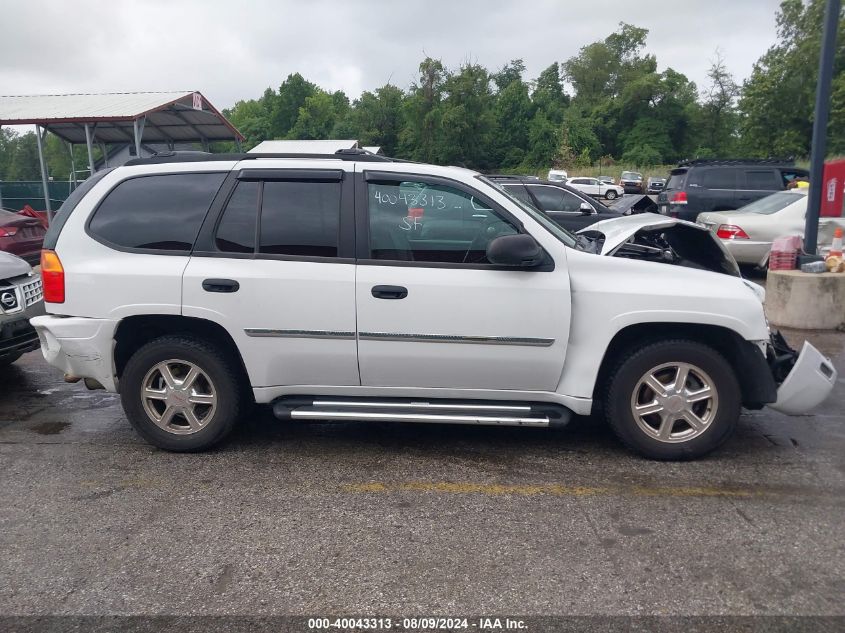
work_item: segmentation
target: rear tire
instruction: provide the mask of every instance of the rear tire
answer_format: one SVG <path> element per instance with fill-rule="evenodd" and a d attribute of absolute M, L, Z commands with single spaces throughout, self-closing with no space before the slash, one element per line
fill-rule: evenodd
<path fill-rule="evenodd" d="M 663 460 L 685 460 L 698 458 L 716 449 L 728 439 L 736 427 L 741 407 L 741 391 L 732 367 L 717 350 L 691 340 L 667 340 L 629 351 L 619 359 L 610 374 L 603 400 L 606 419 L 617 436 L 629 448 L 650 459 Z"/>
<path fill-rule="evenodd" d="M 230 433 L 238 419 L 243 403 L 243 390 L 238 372 L 234 369 L 232 360 L 209 342 L 191 336 L 162 336 L 144 345 L 131 356 L 120 379 L 120 392 L 122 404 L 127 417 L 134 428 L 147 442 L 165 450 L 177 452 L 192 452 L 205 450 L 219 443 Z"/>

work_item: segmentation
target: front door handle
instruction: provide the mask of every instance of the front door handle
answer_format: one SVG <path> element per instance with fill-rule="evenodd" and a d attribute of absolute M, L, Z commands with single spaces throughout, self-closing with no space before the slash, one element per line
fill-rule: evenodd
<path fill-rule="evenodd" d="M 401 286 L 383 285 L 378 285 L 373 287 L 371 292 L 373 297 L 381 299 L 402 299 L 408 296 L 408 292 L 407 288 Z"/>
<path fill-rule="evenodd" d="M 226 279 L 205 279 L 202 283 L 203 289 L 208 292 L 227 293 L 237 292 L 239 289 L 239 284 L 236 280 Z"/>

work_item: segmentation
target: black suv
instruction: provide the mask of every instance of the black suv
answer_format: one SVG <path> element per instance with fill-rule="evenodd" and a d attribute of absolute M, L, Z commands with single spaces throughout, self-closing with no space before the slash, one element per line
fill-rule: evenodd
<path fill-rule="evenodd" d="M 794 166 L 793 161 L 770 159 L 759 160 L 749 159 L 698 159 L 681 163 L 670 172 L 670 178 L 657 200 L 660 214 L 695 222 L 698 213 L 709 211 L 721 211 L 737 209 L 774 192 L 786 189 L 788 184 L 797 178 L 807 178 L 808 171 Z"/>
<path fill-rule="evenodd" d="M 487 178 L 496 182 L 519 199 L 541 210 L 559 225 L 568 230 L 574 232 L 602 220 L 620 218 L 622 214 L 607 207 L 584 193 L 557 181 L 549 181 L 527 176 L 491 175 Z"/>

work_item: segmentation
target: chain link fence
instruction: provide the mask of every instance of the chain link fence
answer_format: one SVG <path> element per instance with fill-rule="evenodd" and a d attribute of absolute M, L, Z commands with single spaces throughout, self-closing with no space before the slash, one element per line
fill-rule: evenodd
<path fill-rule="evenodd" d="M 42 183 L 38 181 L 0 181 L 0 207 L 14 211 L 19 211 L 27 204 L 36 210 L 44 210 L 44 199 Z M 54 181 L 49 183 L 49 192 L 52 210 L 56 210 L 75 188 L 73 182 L 61 181 Z"/>

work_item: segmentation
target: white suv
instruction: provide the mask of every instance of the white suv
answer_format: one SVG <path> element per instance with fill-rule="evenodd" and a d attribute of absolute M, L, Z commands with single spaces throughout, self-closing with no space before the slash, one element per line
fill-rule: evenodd
<path fill-rule="evenodd" d="M 803 412 L 824 400 L 837 378 L 832 364 L 808 344 L 799 356 L 766 327 L 759 288 L 742 280 L 732 258 L 704 228 L 650 213 L 601 222 L 575 237 L 493 182 L 470 170 L 394 161 L 352 150 L 325 157 L 286 155 L 170 155 L 138 160 L 90 178 L 64 203 L 46 238 L 42 267 L 47 315 L 33 319 L 46 359 L 89 387 L 119 392 L 129 422 L 152 444 L 175 452 L 205 449 L 226 437 L 249 402 L 270 403 L 281 419 L 436 422 L 545 427 L 565 424 L 573 414 L 602 413 L 626 445 L 653 459 L 698 457 L 720 445 L 732 432 L 742 407 L 759 408 L 768 403 L 788 412 Z"/>
<path fill-rule="evenodd" d="M 567 181 L 568 185 L 589 195 L 595 197 L 602 197 L 609 200 L 614 200 L 624 194 L 624 188 L 615 184 L 603 181 L 597 178 L 579 177 L 574 177 Z"/>

